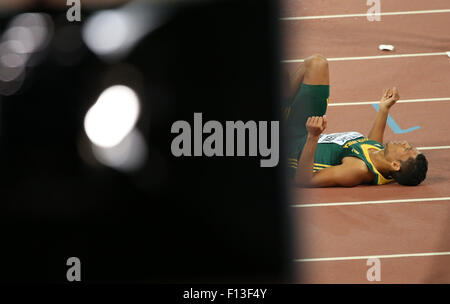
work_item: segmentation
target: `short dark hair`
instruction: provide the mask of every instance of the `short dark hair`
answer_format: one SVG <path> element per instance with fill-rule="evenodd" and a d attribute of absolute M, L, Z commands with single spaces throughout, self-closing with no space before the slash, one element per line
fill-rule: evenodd
<path fill-rule="evenodd" d="M 411 186 L 415 186 L 421 183 L 425 179 L 428 167 L 428 162 L 426 158 L 423 154 L 418 154 L 416 158 L 411 157 L 406 161 L 400 161 L 401 166 L 400 170 L 392 173 L 392 177 L 396 180 L 395 181 L 402 185 Z"/>

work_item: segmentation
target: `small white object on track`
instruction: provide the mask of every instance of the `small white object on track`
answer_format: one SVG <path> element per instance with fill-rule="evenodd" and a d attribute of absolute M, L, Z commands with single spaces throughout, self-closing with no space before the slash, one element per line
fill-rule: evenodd
<path fill-rule="evenodd" d="M 450 51 L 447 51 L 446 53 L 449 58 L 450 56 Z"/>
<path fill-rule="evenodd" d="M 392 51 L 394 50 L 394 46 L 392 45 L 387 45 L 381 44 L 380 46 L 379 44 L 379 49 L 381 50 Z"/>

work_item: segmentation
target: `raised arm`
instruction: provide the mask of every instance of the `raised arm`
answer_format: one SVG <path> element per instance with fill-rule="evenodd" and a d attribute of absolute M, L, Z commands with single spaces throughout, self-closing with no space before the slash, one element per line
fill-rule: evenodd
<path fill-rule="evenodd" d="M 393 87 L 392 89 L 386 89 L 380 101 L 379 107 L 379 111 L 378 111 L 374 122 L 368 137 L 370 139 L 383 143 L 383 137 L 387 119 L 389 112 L 390 108 L 399 100 L 399 93 L 397 88 Z"/>
<path fill-rule="evenodd" d="M 315 153 L 320 135 L 326 128 L 327 123 L 326 114 L 322 117 L 315 116 L 307 118 L 306 127 L 308 133 L 306 142 L 304 146 L 299 160 L 295 178 L 296 185 L 301 186 L 305 186 L 309 185 L 313 177 L 313 169 Z"/>

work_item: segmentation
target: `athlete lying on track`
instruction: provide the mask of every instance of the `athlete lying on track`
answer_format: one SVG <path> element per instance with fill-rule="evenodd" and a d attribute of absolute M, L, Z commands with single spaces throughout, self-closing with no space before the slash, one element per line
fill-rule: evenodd
<path fill-rule="evenodd" d="M 329 76 L 327 59 L 320 55 L 315 55 L 306 59 L 290 80 L 290 85 L 288 93 L 289 101 L 285 110 L 289 135 L 288 140 L 289 145 L 288 156 L 289 174 L 295 185 L 306 187 L 355 186 L 361 184 L 372 184 L 381 185 L 395 181 L 403 185 L 418 185 L 425 179 L 428 165 L 427 160 L 424 155 L 404 141 L 398 142 L 388 142 L 383 146 L 383 136 L 389 110 L 399 98 L 398 88 L 387 89 L 382 96 L 376 118 L 371 130 L 367 137 L 357 132 L 348 132 L 328 134 L 322 134 L 327 124 L 326 115 L 329 93 Z"/>

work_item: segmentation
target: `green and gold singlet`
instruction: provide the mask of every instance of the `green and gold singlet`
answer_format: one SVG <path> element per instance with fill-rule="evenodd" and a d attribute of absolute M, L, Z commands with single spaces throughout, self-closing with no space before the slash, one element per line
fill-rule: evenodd
<path fill-rule="evenodd" d="M 377 170 L 370 159 L 368 150 L 371 149 L 381 150 L 384 148 L 382 144 L 376 141 L 368 139 L 358 132 L 341 132 L 343 133 L 322 134 L 319 139 L 314 160 L 314 172 L 333 166 L 342 164 L 342 159 L 346 157 L 356 157 L 364 161 L 370 171 L 374 173 L 375 177 L 372 183 L 379 185 L 388 183 L 394 181 L 391 179 L 387 179 L 379 172 Z M 289 170 L 293 170 L 295 175 L 300 155 L 296 158 L 289 158 L 288 160 Z"/>

